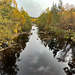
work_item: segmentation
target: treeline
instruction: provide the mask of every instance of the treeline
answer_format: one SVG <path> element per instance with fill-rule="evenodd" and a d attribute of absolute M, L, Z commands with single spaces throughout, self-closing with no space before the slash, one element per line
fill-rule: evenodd
<path fill-rule="evenodd" d="M 37 18 L 35 17 L 31 17 L 32 23 L 34 23 L 35 24 L 37 20 Z"/>
<path fill-rule="evenodd" d="M 51 10 L 49 10 L 49 6 L 46 10 L 47 11 L 45 11 L 39 16 L 37 20 L 37 24 L 39 28 L 39 31 L 43 31 L 50 32 L 52 31 L 56 33 L 56 35 L 61 35 L 65 37 L 66 38 L 70 38 L 74 40 L 75 42 L 75 6 L 73 5 L 69 5 L 68 3 L 64 6 L 63 7 L 63 2 L 60 0 L 59 1 L 58 5 L 54 3 L 53 4 L 51 8 Z"/>
<path fill-rule="evenodd" d="M 17 8 L 17 4 L 15 0 L 0 0 L 0 45 L 2 45 L 2 43 L 6 43 L 10 44 L 12 42 L 15 35 L 15 34 L 23 32 L 29 32 L 31 28 L 31 19 L 27 12 L 24 11 L 23 6 L 20 10 L 20 12 Z"/>

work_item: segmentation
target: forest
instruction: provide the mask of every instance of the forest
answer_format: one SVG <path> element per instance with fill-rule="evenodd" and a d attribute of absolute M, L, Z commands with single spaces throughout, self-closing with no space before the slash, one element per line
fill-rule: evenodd
<path fill-rule="evenodd" d="M 38 18 L 36 24 L 37 22 L 37 25 L 39 28 L 40 33 L 44 32 L 43 31 L 47 33 L 56 33 L 54 34 L 60 37 L 62 37 L 67 39 L 71 38 L 74 42 L 75 40 L 75 6 L 73 4 L 69 5 L 68 3 L 65 5 L 64 6 L 62 0 L 59 0 L 59 3 L 58 4 L 54 3 L 53 4 L 50 10 L 49 6 Z"/>
<path fill-rule="evenodd" d="M 22 6 L 20 10 L 19 11 L 16 0 L 0 0 L 0 46 L 5 45 L 7 45 L 4 47 L 8 46 L 12 46 L 10 45 L 15 42 L 14 41 L 13 39 L 20 34 L 24 33 L 23 32 L 25 33 L 29 33 L 31 29 L 32 24 L 36 23 L 38 28 L 39 28 L 39 33 L 52 33 L 56 35 L 57 36 L 62 37 L 68 39 L 70 38 L 71 40 L 75 41 L 75 6 L 73 4 L 69 5 L 68 3 L 65 5 L 64 6 L 62 0 L 59 0 L 59 3 L 58 4 L 54 3 L 53 4 L 50 10 L 49 6 L 38 18 L 37 18 L 29 16 L 29 15 L 23 8 Z"/>
<path fill-rule="evenodd" d="M 9 0 L 0 0 L 0 75 L 75 75 L 75 7 L 72 3 L 71 5 L 67 3 L 67 4 L 64 5 L 62 1 L 62 0 L 59 0 L 59 2 L 58 4 L 54 3 L 53 2 L 52 7 L 49 7 L 42 12 L 39 17 L 35 17 L 38 15 L 36 13 L 40 12 L 40 10 L 38 11 L 37 7 L 39 7 L 40 5 L 38 6 L 38 2 L 41 4 L 45 3 L 45 1 L 49 1 L 47 0 Z M 23 7 L 20 8 L 17 3 L 21 1 L 25 3 L 24 4 Z M 27 12 L 26 8 L 29 10 L 29 12 Z M 27 4 L 25 9 L 25 4 L 27 3 Z M 43 5 L 41 5 L 41 7 L 39 9 L 42 7 L 43 9 Z M 34 8 L 35 8 L 34 11 L 31 10 Z M 52 0 L 49 0 L 50 1 L 50 5 Z M 37 6 L 36 9 L 35 6 Z M 35 9 L 37 10 L 36 12 Z M 43 1 L 43 3 L 41 2 Z M 63 0 L 64 1 L 66 0 Z M 34 13 L 35 12 L 35 15 Z"/>
<path fill-rule="evenodd" d="M 15 36 L 23 32 L 29 32 L 31 28 L 31 18 L 27 12 L 25 11 L 24 10 L 22 6 L 19 12 L 17 5 L 17 4 L 15 0 L 0 0 L 0 45 L 6 44 L 4 45 L 8 46 L 12 45 L 10 44 L 15 42 L 13 40 Z"/>

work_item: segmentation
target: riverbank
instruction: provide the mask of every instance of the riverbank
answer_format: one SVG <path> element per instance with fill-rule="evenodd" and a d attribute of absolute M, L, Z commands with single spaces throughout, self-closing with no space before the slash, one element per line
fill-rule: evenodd
<path fill-rule="evenodd" d="M 75 44 L 75 38 L 74 34 L 75 32 L 72 32 L 64 30 L 60 29 L 62 30 L 56 29 L 51 29 L 51 27 L 49 31 L 47 30 L 41 30 L 41 27 L 38 33 L 41 35 L 47 35 L 43 37 L 46 37 L 42 40 L 50 40 L 50 38 L 46 36 L 48 35 L 52 35 L 59 38 L 62 38 L 66 40 L 71 40 L 72 43 Z"/>
<path fill-rule="evenodd" d="M 18 44 L 17 41 L 20 36 L 27 35 L 27 36 L 31 33 L 29 32 L 22 32 L 20 33 L 14 34 L 13 37 L 15 38 L 11 39 L 14 41 L 9 41 L 8 43 L 6 42 L 1 43 L 0 47 L 0 51 L 7 50 L 5 49 L 11 48 L 16 45 Z M 11 44 L 8 44 L 9 43 Z"/>

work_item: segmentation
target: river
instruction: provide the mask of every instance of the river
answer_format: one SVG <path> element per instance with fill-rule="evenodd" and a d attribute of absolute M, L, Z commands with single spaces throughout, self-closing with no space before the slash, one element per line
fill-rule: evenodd
<path fill-rule="evenodd" d="M 52 34 L 49 38 L 51 39 L 47 41 L 45 41 L 47 40 L 42 38 L 46 36 L 45 34 L 38 34 L 38 26 L 37 28 L 35 24 L 32 27 L 32 28 L 30 32 L 31 33 L 30 35 L 26 35 L 20 36 L 20 39 L 18 39 L 19 41 L 17 45 L 10 49 L 8 49 L 0 53 L 0 74 L 3 75 L 72 75 L 74 74 L 74 70 L 72 69 L 75 69 L 74 65 L 75 67 L 74 61 L 71 61 L 74 59 L 74 55 L 73 50 L 74 52 L 75 48 L 73 45 L 71 48 L 71 44 L 66 41 L 62 39 L 61 40 L 57 38 L 52 38 Z M 72 66 L 73 63 L 73 68 Z"/>

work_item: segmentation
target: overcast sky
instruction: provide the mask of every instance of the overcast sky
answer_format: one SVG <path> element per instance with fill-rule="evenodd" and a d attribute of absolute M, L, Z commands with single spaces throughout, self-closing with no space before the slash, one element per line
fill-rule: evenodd
<path fill-rule="evenodd" d="M 29 15 L 33 17 L 38 17 L 47 7 L 51 7 L 53 3 L 53 2 L 58 4 L 59 0 L 16 0 L 18 5 L 19 10 L 22 6 L 26 12 L 28 12 Z M 67 3 L 71 4 L 75 4 L 75 0 L 61 0 L 63 1 L 63 5 L 65 5 Z"/>

